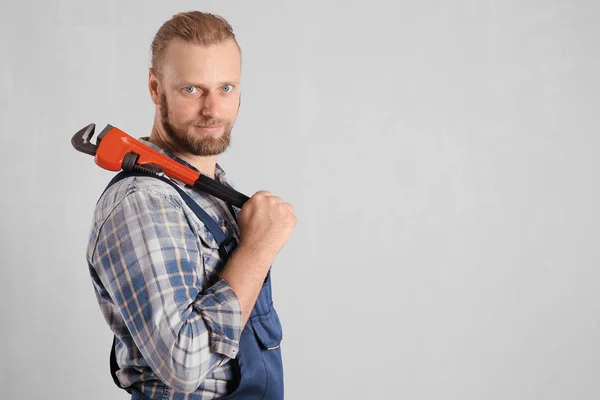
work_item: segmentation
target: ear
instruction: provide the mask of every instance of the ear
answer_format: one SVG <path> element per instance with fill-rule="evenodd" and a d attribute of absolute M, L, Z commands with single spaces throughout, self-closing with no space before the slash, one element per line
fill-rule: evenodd
<path fill-rule="evenodd" d="M 160 105 L 160 97 L 161 93 L 160 84 L 158 76 L 155 71 L 151 68 L 149 68 L 148 86 L 152 100 L 155 105 Z"/>

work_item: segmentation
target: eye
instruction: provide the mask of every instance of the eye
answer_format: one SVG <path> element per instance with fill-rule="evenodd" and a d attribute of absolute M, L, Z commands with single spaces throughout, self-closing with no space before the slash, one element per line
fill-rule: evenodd
<path fill-rule="evenodd" d="M 184 88 L 184 91 L 187 91 L 185 92 L 189 94 L 193 94 L 195 93 L 197 89 L 193 86 L 188 86 Z"/>
<path fill-rule="evenodd" d="M 228 93 L 232 91 L 233 90 L 233 86 L 231 85 L 226 85 L 224 86 L 223 86 L 222 90 L 226 93 Z"/>

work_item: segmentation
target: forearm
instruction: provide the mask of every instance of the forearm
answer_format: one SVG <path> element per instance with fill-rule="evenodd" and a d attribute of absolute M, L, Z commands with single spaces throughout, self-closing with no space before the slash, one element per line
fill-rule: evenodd
<path fill-rule="evenodd" d="M 221 274 L 221 278 L 227 282 L 235 294 L 241 307 L 242 315 L 241 325 L 243 330 L 246 324 L 261 290 L 263 284 L 270 267 L 274 259 L 273 255 L 245 245 L 243 240 L 238 247 L 230 257 Z"/>

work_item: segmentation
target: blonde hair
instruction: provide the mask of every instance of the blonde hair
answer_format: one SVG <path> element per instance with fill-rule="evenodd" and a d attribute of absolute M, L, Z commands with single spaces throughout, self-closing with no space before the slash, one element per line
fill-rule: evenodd
<path fill-rule="evenodd" d="M 170 41 L 177 38 L 189 42 L 206 46 L 220 43 L 232 37 L 239 50 L 240 47 L 236 39 L 231 26 L 225 19 L 217 15 L 195 11 L 177 13 L 171 19 L 167 21 L 160 27 L 153 40 L 151 46 L 151 68 L 159 75 L 161 75 L 165 49 Z"/>

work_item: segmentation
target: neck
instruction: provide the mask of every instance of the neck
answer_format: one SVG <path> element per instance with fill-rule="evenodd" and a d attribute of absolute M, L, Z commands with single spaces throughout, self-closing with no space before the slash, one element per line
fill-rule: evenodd
<path fill-rule="evenodd" d="M 199 156 L 179 150 L 171 141 L 161 125 L 154 123 L 149 141 L 154 144 L 190 164 L 199 170 L 203 174 L 208 176 L 213 179 L 215 179 L 215 172 L 217 160 L 217 156 Z"/>

